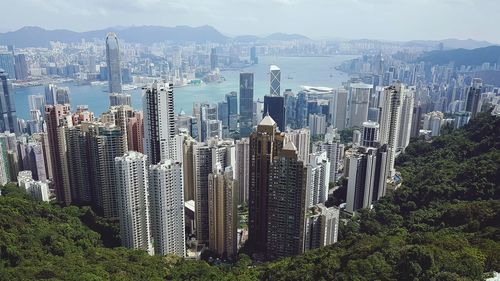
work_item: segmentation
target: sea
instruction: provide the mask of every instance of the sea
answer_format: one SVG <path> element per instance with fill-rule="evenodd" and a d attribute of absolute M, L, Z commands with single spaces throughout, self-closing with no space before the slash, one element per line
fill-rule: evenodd
<path fill-rule="evenodd" d="M 348 55 L 336 55 L 327 57 L 259 57 L 259 63 L 240 70 L 221 71 L 225 81 L 198 85 L 190 85 L 174 89 L 174 109 L 176 113 L 183 111 L 187 114 L 192 114 L 193 103 L 207 102 L 214 103 L 224 100 L 226 94 L 232 91 L 239 92 L 239 72 L 254 72 L 254 100 L 263 100 L 264 95 L 270 93 L 269 66 L 273 64 L 278 65 L 281 69 L 281 92 L 287 89 L 297 92 L 301 90 L 301 86 L 319 86 L 337 88 L 350 78 L 347 74 L 336 69 L 341 63 L 356 57 Z M 90 111 L 94 112 L 95 117 L 108 109 L 109 103 L 107 85 L 78 85 L 74 83 L 62 83 L 61 87 L 69 87 L 71 106 L 73 110 L 79 105 L 88 105 Z M 22 87 L 14 89 L 14 97 L 18 118 L 29 120 L 28 95 L 44 94 L 44 86 L 34 86 L 32 87 Z M 131 94 L 133 108 L 140 110 L 142 108 L 140 87 L 125 92 Z"/>

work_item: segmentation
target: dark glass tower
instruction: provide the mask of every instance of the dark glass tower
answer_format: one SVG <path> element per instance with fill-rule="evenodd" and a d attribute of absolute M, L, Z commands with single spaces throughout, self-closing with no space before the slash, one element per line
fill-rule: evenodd
<path fill-rule="evenodd" d="M 253 115 L 254 76 L 253 73 L 240 73 L 240 133 L 241 137 L 248 137 L 252 131 Z"/>
<path fill-rule="evenodd" d="M 263 117 L 267 115 L 268 113 L 275 121 L 280 131 L 285 131 L 285 116 L 284 97 L 282 96 L 270 96 L 268 95 L 264 97 L 264 110 Z"/>
<path fill-rule="evenodd" d="M 11 81 L 7 79 L 7 75 L 1 68 L 0 71 L 0 132 L 10 131 L 12 133 L 18 133 L 18 128 L 16 111 L 14 102 L 13 97 L 13 90 Z"/>

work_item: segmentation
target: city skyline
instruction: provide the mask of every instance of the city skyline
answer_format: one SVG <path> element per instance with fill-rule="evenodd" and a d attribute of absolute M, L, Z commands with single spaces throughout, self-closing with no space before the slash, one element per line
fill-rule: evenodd
<path fill-rule="evenodd" d="M 77 31 L 84 31 L 116 26 L 140 26 L 144 25 L 165 26 L 178 26 L 183 25 L 196 26 L 211 25 L 227 36 L 250 35 L 267 35 L 275 32 L 296 33 L 316 39 L 331 39 L 340 38 L 351 39 L 362 38 L 394 41 L 460 39 L 486 40 L 498 44 L 500 39 L 494 29 L 481 28 L 485 26 L 494 25 L 495 11 L 500 9 L 500 2 L 483 0 L 475 1 L 470 0 L 416 1 L 407 0 L 403 1 L 387 0 L 375 3 L 365 0 L 345 0 L 331 1 L 317 0 L 312 6 L 309 1 L 297 0 L 284 0 L 262 1 L 252 0 L 195 2 L 191 1 L 176 1 L 162 2 L 155 0 L 129 0 L 118 3 L 113 1 L 72 1 L 71 5 L 63 1 L 52 1 L 48 3 L 32 0 L 22 0 L 6 5 L 5 24 L 0 29 L 0 33 L 16 30 L 24 26 L 41 26 L 48 29 L 69 29 Z M 469 12 L 479 8 L 482 12 L 482 17 L 470 17 Z M 22 12 L 25 16 L 21 24 L 15 15 Z M 165 13 L 169 11 L 170 17 L 156 17 L 152 15 Z M 324 18 L 329 18 L 330 27 L 324 24 Z M 384 13 L 373 13 L 374 9 L 378 9 Z M 376 27 L 391 25 L 390 29 Z M 409 10 L 415 18 L 408 18 Z M 309 23 L 307 25 L 299 24 L 305 20 Z M 289 20 L 300 17 L 302 21 Z M 63 27 L 60 22 L 66 22 Z"/>

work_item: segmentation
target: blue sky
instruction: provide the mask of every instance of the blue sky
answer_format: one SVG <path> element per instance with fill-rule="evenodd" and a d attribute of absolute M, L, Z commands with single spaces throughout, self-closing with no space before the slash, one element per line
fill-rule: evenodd
<path fill-rule="evenodd" d="M 113 26 L 148 25 L 162 25 L 166 26 L 185 25 L 198 26 L 208 24 L 228 35 L 240 35 L 244 34 L 265 35 L 275 32 L 300 33 L 315 39 L 338 38 L 362 38 L 392 40 L 397 41 L 408 40 L 453 38 L 486 40 L 500 44 L 500 0 L 494 0 L 2 0 L 2 5 L 0 31 L 11 31 L 27 25 L 34 25 L 52 29 L 60 28 L 83 31 Z"/>

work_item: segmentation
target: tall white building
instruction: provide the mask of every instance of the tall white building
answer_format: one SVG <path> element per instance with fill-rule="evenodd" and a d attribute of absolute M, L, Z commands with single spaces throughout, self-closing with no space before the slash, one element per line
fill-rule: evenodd
<path fill-rule="evenodd" d="M 324 204 L 320 203 L 308 209 L 307 212 L 306 219 L 304 251 L 322 247 L 336 243 L 338 238 L 338 233 L 340 212 L 338 208 L 334 207 L 327 208 Z"/>
<path fill-rule="evenodd" d="M 316 136 L 325 134 L 326 130 L 326 115 L 322 114 L 310 114 L 309 117 L 309 127 L 312 136 Z"/>
<path fill-rule="evenodd" d="M 442 112 L 438 111 L 434 111 L 424 115 L 423 129 L 431 132 L 431 136 L 439 136 L 440 134 L 441 127 L 443 123 L 444 118 L 444 114 Z"/>
<path fill-rule="evenodd" d="M 398 139 L 398 149 L 404 151 L 409 144 L 411 135 L 411 130 L 413 119 L 414 100 L 415 94 L 415 88 L 410 86 L 402 97 L 401 119 L 399 131 L 400 133 Z"/>
<path fill-rule="evenodd" d="M 243 138 L 236 141 L 235 144 L 235 170 L 234 168 L 235 178 L 239 184 L 239 205 L 248 201 L 249 191 L 249 167 L 250 161 L 249 157 L 250 149 L 250 143 L 249 138 Z"/>
<path fill-rule="evenodd" d="M 279 67 L 275 65 L 271 65 L 270 68 L 270 95 L 273 96 L 279 96 L 280 94 L 280 85 L 281 75 L 281 71 Z"/>
<path fill-rule="evenodd" d="M 306 197 L 306 201 L 307 207 L 311 207 L 316 204 L 326 202 L 328 199 L 328 194 L 330 178 L 330 163 L 327 157 L 327 152 L 316 152 L 310 154 L 309 157 L 307 166 Z"/>
<path fill-rule="evenodd" d="M 115 171 L 118 195 L 118 209 L 120 225 L 120 233 L 123 246 L 132 249 L 139 249 L 147 251 L 150 255 L 154 254 L 150 230 L 149 201 L 148 189 L 149 187 L 148 166 L 147 156 L 138 152 L 131 151 L 121 157 L 115 157 Z"/>
<path fill-rule="evenodd" d="M 294 143 L 295 147 L 297 148 L 298 156 L 299 160 L 305 163 L 307 163 L 310 150 L 310 130 L 306 128 L 302 128 L 302 129 L 291 130 L 287 130 L 285 133 L 285 140 L 286 142 L 290 141 Z"/>
<path fill-rule="evenodd" d="M 186 255 L 185 238 L 184 205 L 183 168 L 181 162 L 176 162 L 169 160 L 163 160 L 159 164 L 150 166 L 149 190 L 150 206 L 150 222 L 155 254 L 160 255 L 174 254 L 182 257 Z"/>
<path fill-rule="evenodd" d="M 316 148 L 316 151 L 322 152 L 322 151 L 326 152 L 326 156 L 330 163 L 330 173 L 329 178 L 330 182 L 335 182 L 338 178 L 338 172 L 341 161 L 343 159 L 344 145 L 339 142 L 341 141 L 331 139 L 320 143 L 319 142 Z"/>
<path fill-rule="evenodd" d="M 371 90 L 372 90 L 373 86 L 369 84 L 359 83 L 350 84 L 350 95 L 349 114 L 348 127 L 361 127 L 363 122 L 367 121 L 368 117 L 369 102 Z"/>
<path fill-rule="evenodd" d="M 379 125 L 377 122 L 369 121 L 365 121 L 367 122 L 363 122 L 361 136 L 361 141 L 360 145 L 366 147 L 375 147 L 376 143 L 377 145 L 379 141 Z"/>
<path fill-rule="evenodd" d="M 344 88 L 339 88 L 336 92 L 333 103 L 334 103 L 333 109 L 334 108 L 333 116 L 332 120 L 333 126 L 339 130 L 342 130 L 346 128 L 347 122 L 348 95 L 348 91 Z"/>
<path fill-rule="evenodd" d="M 147 156 L 150 164 L 156 164 L 163 160 L 172 158 L 171 152 L 175 144 L 174 138 L 175 130 L 174 110 L 173 91 L 173 84 L 168 84 L 164 82 L 155 82 L 151 86 L 143 88 L 142 98 L 143 102 L 144 126 L 144 151 Z"/>

